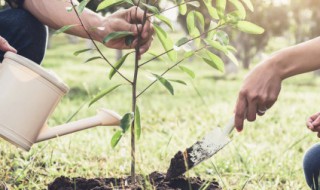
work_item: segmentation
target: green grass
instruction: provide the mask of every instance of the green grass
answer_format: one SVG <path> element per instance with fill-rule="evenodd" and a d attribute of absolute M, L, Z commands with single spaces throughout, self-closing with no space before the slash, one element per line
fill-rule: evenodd
<path fill-rule="evenodd" d="M 199 176 L 208 180 L 213 178 L 217 179 L 223 189 L 269 190 L 278 190 L 307 189 L 302 170 L 302 163 L 303 155 L 307 148 L 318 141 L 317 135 L 309 132 L 305 126 L 305 119 L 318 110 L 319 98 L 317 87 L 320 83 L 319 79 L 315 78 L 310 74 L 306 74 L 293 79 L 285 81 L 278 101 L 272 109 L 268 110 L 267 114 L 253 123 L 245 123 L 245 129 L 242 133 L 232 132 L 232 142 L 212 158 L 206 161 L 189 172 L 189 176 Z M 169 74 L 170 78 L 178 78 L 188 82 L 187 86 L 175 84 L 175 96 L 171 96 L 159 83 L 154 86 L 138 100 L 142 119 L 142 135 L 141 140 L 137 142 L 137 173 L 147 174 L 155 170 L 165 172 L 173 155 L 179 150 L 184 149 L 203 137 L 210 130 L 218 126 L 223 126 L 231 117 L 239 88 L 246 71 L 236 75 L 224 77 L 196 58 L 183 64 L 195 69 L 197 74 L 196 79 L 190 82 L 187 76 L 176 70 Z M 57 177 L 62 176 L 75 177 L 79 176 L 88 178 L 101 177 L 122 176 L 130 174 L 130 141 L 128 133 L 113 150 L 109 143 L 117 127 L 98 127 L 33 145 L 31 152 L 25 152 L 14 147 L 4 140 L 0 139 L 0 181 L 4 182 L 13 189 L 43 189 Z M 73 45 L 68 44 L 63 37 L 54 37 L 53 48 L 48 50 L 43 66 L 54 71 L 70 86 L 71 90 L 58 106 L 53 115 L 48 121 L 51 126 L 63 123 L 85 102 L 101 90 L 115 84 L 126 82 L 117 76 L 112 82 L 108 80 L 108 67 L 101 61 L 83 64 L 86 59 L 93 55 L 85 54 L 76 57 L 71 54 L 75 51 L 85 47 L 84 43 Z M 131 95 L 130 86 L 122 86 L 111 94 L 99 101 L 91 107 L 82 109 L 75 119 L 86 117 L 94 114 L 97 108 L 102 107 L 112 109 L 122 115 L 131 110 Z M 164 61 L 157 61 L 144 68 L 141 74 L 139 90 L 149 83 L 150 70 L 154 70 L 158 73 L 170 65 Z M 128 61 L 125 66 L 126 74 L 131 75 L 133 61 Z M 115 51 L 106 49 L 105 53 L 113 63 Z M 202 97 L 197 94 L 191 83 L 198 89 Z"/>

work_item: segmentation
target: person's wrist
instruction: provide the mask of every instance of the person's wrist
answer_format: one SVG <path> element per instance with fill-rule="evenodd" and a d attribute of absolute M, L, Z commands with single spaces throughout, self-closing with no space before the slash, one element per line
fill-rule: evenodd
<path fill-rule="evenodd" d="M 276 76 L 277 76 L 282 80 L 286 79 L 286 78 L 290 77 L 288 70 L 289 70 L 288 65 L 286 63 L 286 53 L 284 52 L 278 52 L 269 58 L 268 62 L 269 66 L 268 67 L 272 69 Z"/>
<path fill-rule="evenodd" d="M 109 23 L 107 22 L 107 18 L 103 17 L 96 17 L 92 25 L 90 30 L 89 31 L 90 34 L 93 39 L 94 40 L 102 43 L 104 38 L 107 34 L 109 32 L 105 32 L 108 31 L 107 26 L 105 23 Z"/>

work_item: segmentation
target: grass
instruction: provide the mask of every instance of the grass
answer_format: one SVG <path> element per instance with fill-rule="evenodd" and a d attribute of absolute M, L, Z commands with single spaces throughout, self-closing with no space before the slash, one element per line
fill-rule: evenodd
<path fill-rule="evenodd" d="M 303 155 L 307 148 L 318 141 L 317 135 L 309 132 L 305 126 L 305 119 L 318 110 L 319 96 L 316 89 L 320 81 L 311 74 L 305 74 L 284 82 L 279 99 L 272 109 L 268 110 L 267 114 L 253 123 L 245 123 L 245 129 L 242 133 L 232 132 L 232 142 L 212 158 L 201 164 L 189 172 L 189 176 L 199 176 L 207 180 L 214 178 L 219 182 L 223 189 L 268 190 L 276 190 L 307 189 L 302 170 L 302 163 Z M 147 174 L 155 170 L 165 172 L 173 155 L 179 150 L 184 149 L 203 137 L 206 133 L 215 127 L 224 125 L 232 114 L 237 95 L 242 80 L 247 71 L 243 71 L 236 75 L 224 77 L 197 59 L 183 64 L 196 70 L 197 76 L 192 86 L 188 77 L 175 70 L 168 76 L 188 81 L 188 87 L 175 83 L 175 96 L 171 96 L 160 84 L 156 84 L 139 101 L 143 129 L 141 139 L 137 144 L 137 169 L 139 173 Z M 72 177 L 82 176 L 87 178 L 119 176 L 129 175 L 130 171 L 130 141 L 128 133 L 115 149 L 110 148 L 110 140 L 117 127 L 98 127 L 33 145 L 31 152 L 23 152 L 2 139 L 0 141 L 0 180 L 13 189 L 45 189 L 48 184 L 61 175 Z M 118 77 L 111 81 L 107 79 L 108 67 L 102 62 L 82 63 L 92 55 L 84 54 L 76 57 L 71 54 L 75 51 L 85 47 L 84 43 L 73 45 L 67 43 L 63 36 L 54 37 L 52 49 L 48 50 L 43 66 L 54 71 L 70 86 L 71 90 L 58 106 L 53 115 L 48 121 L 51 126 L 63 123 L 86 101 L 99 91 L 112 85 L 125 82 Z M 102 107 L 112 109 L 122 115 L 131 110 L 130 86 L 123 86 L 91 107 L 82 109 L 75 119 L 79 119 L 94 114 L 97 108 Z M 150 70 L 155 69 L 158 73 L 169 65 L 164 61 L 157 61 L 144 68 L 142 74 L 140 90 L 151 81 L 148 78 Z M 114 62 L 115 50 L 105 50 L 106 55 Z M 129 62 L 124 66 L 130 76 L 133 64 Z M 195 86 L 202 97 L 195 90 Z"/>

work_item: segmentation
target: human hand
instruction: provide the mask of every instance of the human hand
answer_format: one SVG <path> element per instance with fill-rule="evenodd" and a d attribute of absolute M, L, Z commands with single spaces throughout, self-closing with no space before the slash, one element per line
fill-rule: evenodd
<path fill-rule="evenodd" d="M 320 112 L 319 112 L 317 113 L 316 113 L 308 118 L 306 122 L 307 127 L 311 130 L 311 131 L 319 133 L 317 135 L 320 139 Z"/>
<path fill-rule="evenodd" d="M 247 76 L 244 81 L 238 96 L 238 99 L 235 108 L 235 125 L 236 129 L 240 132 L 243 128 L 243 124 L 245 119 L 249 121 L 255 121 L 257 114 L 261 116 L 265 113 L 267 109 L 271 108 L 276 101 L 281 89 L 281 80 L 280 72 L 275 65 L 276 62 L 271 59 L 269 59 L 257 65 Z"/>
<path fill-rule="evenodd" d="M 6 39 L 4 39 L 1 35 L 0 38 L 0 51 L 6 52 L 9 51 L 16 53 L 17 53 L 17 50 L 10 45 Z"/>
<path fill-rule="evenodd" d="M 132 7 L 125 10 L 121 10 L 114 13 L 108 17 L 105 18 L 103 22 L 104 26 L 106 26 L 104 30 L 102 31 L 100 35 L 102 39 L 110 33 L 120 31 L 126 31 L 133 32 L 134 39 L 132 43 L 128 46 L 125 42 L 125 38 L 121 38 L 112 40 L 105 44 L 108 47 L 118 49 L 128 49 L 135 48 L 138 43 L 138 35 L 141 31 L 141 42 L 139 51 L 141 55 L 146 52 L 149 48 L 153 39 L 152 35 L 154 32 L 152 24 L 149 18 L 146 21 L 144 27 L 142 26 L 144 15 L 144 11 L 141 9 L 136 7 Z"/>

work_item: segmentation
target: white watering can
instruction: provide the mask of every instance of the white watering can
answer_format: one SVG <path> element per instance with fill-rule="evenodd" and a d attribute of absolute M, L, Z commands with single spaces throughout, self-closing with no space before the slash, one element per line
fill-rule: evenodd
<path fill-rule="evenodd" d="M 96 126 L 115 126 L 120 124 L 121 117 L 115 112 L 105 109 L 99 109 L 97 115 L 88 118 L 54 127 L 48 127 L 46 124 L 48 118 L 51 114 L 62 97 L 67 93 L 69 89 L 67 85 L 53 73 L 49 72 L 29 59 L 13 53 L 7 52 L 4 56 L 2 64 L 0 62 L 0 136 L 28 152 L 34 143 L 46 140 Z"/>

